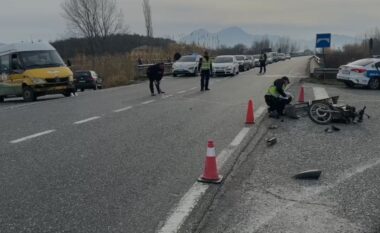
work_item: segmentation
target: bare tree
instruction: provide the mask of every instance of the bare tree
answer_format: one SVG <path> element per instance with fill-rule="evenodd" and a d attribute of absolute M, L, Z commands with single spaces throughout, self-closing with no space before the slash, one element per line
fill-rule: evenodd
<path fill-rule="evenodd" d="M 150 1 L 148 0 L 143 0 L 142 4 L 143 8 L 143 12 L 145 20 L 146 32 L 148 37 L 153 37 L 153 30 L 152 19 L 151 10 Z"/>
<path fill-rule="evenodd" d="M 118 33 L 125 32 L 126 29 L 123 24 L 123 14 L 118 8 L 115 0 L 66 0 L 62 3 L 63 17 L 67 20 L 70 27 L 73 32 L 88 39 L 93 52 L 95 52 L 95 47 L 100 45 L 98 40 L 105 40 L 111 35 Z"/>

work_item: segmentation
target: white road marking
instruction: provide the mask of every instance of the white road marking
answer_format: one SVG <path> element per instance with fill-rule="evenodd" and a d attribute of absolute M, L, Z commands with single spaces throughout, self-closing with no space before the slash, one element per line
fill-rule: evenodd
<path fill-rule="evenodd" d="M 112 111 L 115 113 L 117 113 L 129 110 L 133 108 L 132 106 L 130 106 L 123 108 Z"/>
<path fill-rule="evenodd" d="M 38 137 L 48 134 L 49 134 L 56 131 L 57 130 L 49 130 L 42 132 L 38 133 L 28 136 L 18 139 L 10 141 L 10 143 L 14 144 L 22 142 L 28 140 Z"/>
<path fill-rule="evenodd" d="M 155 102 L 155 100 L 150 100 L 148 101 L 143 102 L 140 104 L 144 105 L 149 104 Z"/>
<path fill-rule="evenodd" d="M 230 146 L 236 147 L 236 146 L 240 145 L 240 144 L 247 134 L 249 133 L 250 129 L 251 128 L 246 127 L 244 128 L 243 128 L 231 143 Z"/>
<path fill-rule="evenodd" d="M 180 94 L 186 93 L 186 90 L 183 90 L 176 93 Z"/>
<path fill-rule="evenodd" d="M 100 116 L 96 116 L 94 117 L 93 117 L 82 120 L 75 122 L 73 123 L 76 125 L 82 124 L 85 123 L 96 120 L 100 118 Z"/>
<path fill-rule="evenodd" d="M 315 100 L 317 100 L 329 98 L 329 95 L 327 93 L 325 88 L 317 87 L 313 87 L 314 97 L 315 95 Z"/>
<path fill-rule="evenodd" d="M 166 99 L 174 96 L 172 95 L 166 95 L 162 97 L 162 99 Z"/>
<path fill-rule="evenodd" d="M 194 90 L 198 88 L 199 87 L 193 87 L 189 90 Z"/>
<path fill-rule="evenodd" d="M 265 112 L 266 108 L 267 107 L 261 106 L 260 106 L 256 112 L 255 110 L 255 118 L 257 118 L 261 117 L 261 115 Z"/>
<path fill-rule="evenodd" d="M 192 186 L 188 191 L 181 199 L 178 204 L 165 223 L 165 225 L 157 232 L 162 233 L 176 233 L 180 228 L 184 222 L 199 200 L 208 189 L 209 185 L 204 184 L 196 182 Z"/>
<path fill-rule="evenodd" d="M 196 182 L 192 186 L 187 192 L 181 199 L 170 214 L 165 223 L 158 231 L 160 233 L 176 233 L 180 228 L 203 195 L 205 194 L 209 186 L 209 185 Z M 221 152 L 217 157 L 217 163 L 220 170 L 228 159 L 235 151 L 244 139 L 250 130 L 251 129 L 245 126 L 238 134 L 230 144 L 229 147 L 221 151 Z M 256 117 L 260 117 L 266 108 L 262 106 L 255 113 Z"/>
<path fill-rule="evenodd" d="M 259 224 L 257 224 L 248 232 L 255 232 L 259 230 L 264 226 L 274 219 L 277 215 L 285 210 L 288 210 L 296 204 L 301 202 L 302 201 L 307 201 L 307 199 L 323 193 L 335 188 L 342 183 L 357 175 L 362 173 L 369 169 L 373 168 L 379 165 L 380 163 L 380 159 L 375 160 L 377 161 L 371 161 L 366 164 L 365 164 L 347 172 L 342 175 L 342 176 L 338 178 L 336 182 L 330 185 L 324 186 L 314 191 L 310 191 L 306 193 L 303 199 L 298 201 L 292 201 L 281 208 L 279 208 L 269 214 L 259 221 Z"/>

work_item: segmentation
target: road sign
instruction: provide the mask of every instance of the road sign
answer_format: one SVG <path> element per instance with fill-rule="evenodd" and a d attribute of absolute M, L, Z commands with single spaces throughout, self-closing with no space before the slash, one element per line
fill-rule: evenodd
<path fill-rule="evenodd" d="M 331 35 L 330 33 L 327 33 L 323 34 L 317 34 L 316 41 L 316 48 L 329 48 L 331 45 Z"/>

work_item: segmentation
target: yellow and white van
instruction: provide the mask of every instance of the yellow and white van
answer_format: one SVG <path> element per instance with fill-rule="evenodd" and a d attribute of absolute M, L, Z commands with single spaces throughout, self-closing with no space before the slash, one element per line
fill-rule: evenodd
<path fill-rule="evenodd" d="M 25 42 L 0 46 L 0 102 L 4 102 L 4 98 L 11 97 L 23 97 L 25 101 L 35 101 L 37 97 L 49 94 L 62 94 L 67 97 L 70 96 L 74 88 L 72 71 L 67 67 L 54 47 L 48 43 L 42 42 Z"/>

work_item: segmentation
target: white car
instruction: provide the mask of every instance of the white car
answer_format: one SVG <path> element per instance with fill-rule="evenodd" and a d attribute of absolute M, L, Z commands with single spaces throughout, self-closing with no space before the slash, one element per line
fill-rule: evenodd
<path fill-rule="evenodd" d="M 183 56 L 177 61 L 173 64 L 172 69 L 172 73 L 175 78 L 178 75 L 188 75 L 197 76 L 199 72 L 198 68 L 199 62 L 202 57 L 203 56 L 197 55 L 187 55 Z"/>
<path fill-rule="evenodd" d="M 371 89 L 380 89 L 380 58 L 366 58 L 368 59 L 363 59 L 341 66 L 337 75 L 337 79 L 345 83 L 348 87 L 352 87 L 356 85 L 367 86 Z"/>
<path fill-rule="evenodd" d="M 269 52 L 265 54 L 267 54 L 267 62 L 265 63 L 269 64 L 273 64 L 271 63 L 275 62 L 274 59 L 274 53 L 273 52 Z"/>
<path fill-rule="evenodd" d="M 226 76 L 224 75 L 229 75 L 234 76 L 239 73 L 239 64 L 235 56 L 231 56 L 226 55 L 226 56 L 217 56 L 213 62 L 213 69 L 214 73 L 216 76 L 221 75 Z"/>
<path fill-rule="evenodd" d="M 261 55 L 259 54 L 255 54 L 257 55 L 253 55 L 254 61 L 254 67 L 260 67 L 260 59 Z"/>

